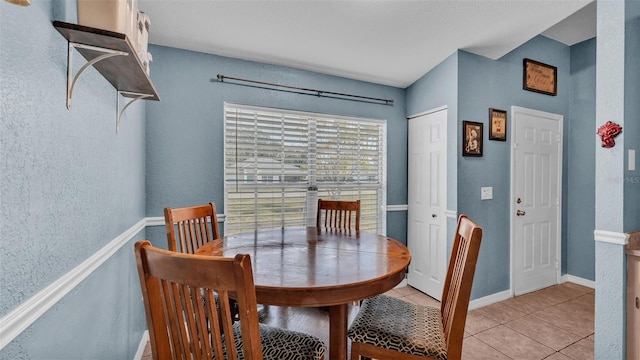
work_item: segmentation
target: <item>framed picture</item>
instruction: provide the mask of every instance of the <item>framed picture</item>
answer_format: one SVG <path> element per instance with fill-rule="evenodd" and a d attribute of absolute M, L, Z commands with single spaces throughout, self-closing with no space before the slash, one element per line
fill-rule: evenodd
<path fill-rule="evenodd" d="M 545 64 L 540 62 L 525 58 L 523 61 L 523 89 L 553 96 L 557 96 L 557 67 Z"/>
<path fill-rule="evenodd" d="M 490 108 L 489 111 L 489 123 L 490 125 L 489 140 L 506 141 L 507 114 L 507 111 L 498 109 Z"/>
<path fill-rule="evenodd" d="M 483 123 L 467 121 L 463 121 L 463 138 L 462 145 L 463 143 L 462 154 L 464 156 L 474 156 L 481 157 L 483 153 Z"/>

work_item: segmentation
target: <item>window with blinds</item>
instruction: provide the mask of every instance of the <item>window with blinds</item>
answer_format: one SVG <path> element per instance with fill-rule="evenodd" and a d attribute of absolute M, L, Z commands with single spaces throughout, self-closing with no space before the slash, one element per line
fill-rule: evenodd
<path fill-rule="evenodd" d="M 225 110 L 225 233 L 230 234 L 258 229 L 315 225 L 317 199 L 361 200 L 361 230 L 384 233 L 386 218 L 381 208 L 386 202 L 386 167 L 385 163 L 386 125 L 385 121 L 317 114 L 231 104 L 226 103 Z"/>

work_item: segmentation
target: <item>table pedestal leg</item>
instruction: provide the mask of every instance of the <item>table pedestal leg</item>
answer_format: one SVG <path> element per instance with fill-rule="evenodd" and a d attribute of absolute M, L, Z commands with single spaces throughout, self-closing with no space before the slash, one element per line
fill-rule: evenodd
<path fill-rule="evenodd" d="M 347 336 L 348 314 L 348 304 L 341 304 L 329 307 L 329 318 L 330 322 L 329 327 L 330 330 L 329 345 L 330 350 L 329 359 L 334 360 L 347 360 Z"/>

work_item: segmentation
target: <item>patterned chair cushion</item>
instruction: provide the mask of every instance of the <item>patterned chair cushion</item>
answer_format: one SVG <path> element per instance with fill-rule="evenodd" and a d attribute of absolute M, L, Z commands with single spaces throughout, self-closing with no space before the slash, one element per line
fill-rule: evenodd
<path fill-rule="evenodd" d="M 263 360 L 323 360 L 326 349 L 325 344 L 319 339 L 311 335 L 275 327 L 259 324 L 263 356 Z M 233 324 L 234 330 L 234 339 L 237 349 L 242 349 L 242 343 L 240 327 L 240 322 L 238 321 Z M 238 351 L 238 359 L 243 360 L 244 357 L 241 351 Z"/>
<path fill-rule="evenodd" d="M 348 331 L 348 336 L 355 342 L 368 344 L 383 348 L 405 353 L 445 360 L 447 359 L 447 350 L 443 330 L 440 309 L 426 306 L 422 306 L 384 295 L 380 295 L 364 301 L 355 319 Z"/>

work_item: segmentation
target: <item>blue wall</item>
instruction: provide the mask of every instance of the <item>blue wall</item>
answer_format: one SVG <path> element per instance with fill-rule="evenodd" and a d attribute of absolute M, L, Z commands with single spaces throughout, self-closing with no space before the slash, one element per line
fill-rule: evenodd
<path fill-rule="evenodd" d="M 311 72 L 159 46 L 151 46 L 150 50 L 154 58 L 152 73 L 155 85 L 162 97 L 161 102 L 147 104 L 147 216 L 162 216 L 163 208 L 215 201 L 219 209 L 224 209 L 223 178 L 223 112 L 224 102 L 387 120 L 388 141 L 387 164 L 387 205 L 407 204 L 407 129 L 404 90 L 396 88 L 319 74 Z M 217 74 L 274 83 L 395 100 L 393 106 L 319 97 L 219 82 L 215 80 Z M 389 212 L 387 218 L 387 235 L 406 243 L 406 212 Z M 165 242 L 163 232 L 155 228 L 148 236 L 158 245 Z"/>
<path fill-rule="evenodd" d="M 115 133 L 116 93 L 112 86 L 93 69 L 86 71 L 77 81 L 71 110 L 66 110 L 67 42 L 53 27 L 54 14 L 64 21 L 64 14 L 75 12 L 58 7 L 70 3 L 39 0 L 25 8 L 0 1 L 0 130 L 0 285 L 0 318 L 5 315 L 70 271 L 145 217 L 145 164 L 144 141 L 145 115 L 144 104 L 134 104 L 126 111 L 119 135 Z M 132 359 L 146 325 L 134 262 L 132 240 L 109 259 L 12 342 L 0 351 L 0 359 Z M 84 61 L 76 52 L 74 69 L 78 69 Z M 134 238 L 145 236 L 144 230 Z"/>
<path fill-rule="evenodd" d="M 496 61 L 461 51 L 459 57 L 459 94 L 458 121 L 460 125 L 463 120 L 483 122 L 485 131 L 483 157 L 462 157 L 458 150 L 458 212 L 466 214 L 483 227 L 483 242 L 478 261 L 472 296 L 473 298 L 487 296 L 510 288 L 510 228 L 509 224 L 510 194 L 510 137 L 511 105 L 519 106 L 568 116 L 570 55 L 569 47 L 542 36 L 538 36 Z M 531 58 L 544 63 L 556 66 L 558 70 L 558 96 L 551 96 L 523 90 L 522 85 L 523 58 Z M 488 108 L 506 109 L 508 114 L 507 137 L 506 142 L 488 140 Z M 493 200 L 480 200 L 480 188 L 484 186 L 493 186 Z M 568 122 L 565 118 L 565 147 L 568 134 L 566 127 Z M 457 134 L 462 137 L 461 127 Z M 567 186 L 562 186 L 566 195 Z"/>
<path fill-rule="evenodd" d="M 455 154 L 458 147 L 457 139 L 458 87 L 458 52 L 455 52 L 442 62 L 407 88 L 406 92 L 407 104 L 407 116 L 413 116 L 443 106 L 447 106 L 447 150 L 449 154 Z M 450 183 L 455 183 L 457 175 L 457 170 L 456 161 L 454 157 L 447 158 L 447 178 Z M 455 211 L 457 199 L 457 189 L 452 186 L 447 186 L 447 210 L 451 210 Z"/>
<path fill-rule="evenodd" d="M 542 36 L 538 36 L 496 61 L 459 50 L 407 89 L 407 113 L 411 115 L 444 105 L 449 108 L 449 152 L 456 155 L 448 179 L 457 183 L 457 187 L 449 187 L 448 208 L 468 215 L 485 229 L 472 295 L 474 299 L 510 289 L 510 240 L 509 233 L 510 151 L 511 140 L 507 126 L 507 142 L 490 141 L 485 134 L 484 156 L 480 158 L 462 157 L 460 149 L 461 125 L 463 120 L 482 122 L 488 130 L 488 108 L 506 109 L 510 120 L 510 106 L 520 106 L 564 115 L 563 183 L 562 272 L 594 281 L 593 215 L 577 219 L 578 214 L 566 215 L 570 208 L 593 209 L 594 199 L 593 190 L 584 195 L 583 188 L 591 184 L 592 190 L 594 181 L 588 174 L 594 172 L 594 145 L 592 141 L 582 142 L 574 140 L 586 135 L 591 140 L 595 114 L 595 40 L 591 40 L 572 48 Z M 530 58 L 556 66 L 558 70 L 558 96 L 550 96 L 522 90 L 522 58 Z M 494 187 L 493 200 L 480 201 L 480 189 L 483 185 Z M 587 174 L 584 179 L 576 179 L 577 172 Z M 582 186 L 573 186 L 578 181 Z M 577 68 L 574 74 L 572 66 Z"/>
<path fill-rule="evenodd" d="M 0 317 L 5 315 L 74 268 L 146 216 L 162 216 L 162 208 L 211 201 L 223 206 L 222 148 L 223 102 L 228 102 L 388 120 L 388 204 L 407 204 L 407 116 L 445 105 L 448 109 L 450 153 L 458 155 L 449 165 L 448 176 L 459 186 L 448 188 L 449 209 L 468 214 L 486 229 L 472 297 L 477 299 L 509 288 L 509 137 L 507 142 L 486 141 L 483 158 L 461 158 L 459 144 L 461 120 L 487 121 L 489 106 L 509 110 L 512 104 L 565 115 L 563 195 L 563 273 L 594 280 L 592 221 L 573 212 L 593 209 L 591 174 L 594 168 L 589 159 L 595 148 L 595 141 L 579 142 L 579 138 L 593 139 L 594 39 L 571 48 L 539 36 L 495 62 L 460 50 L 405 90 L 282 67 L 151 45 L 154 58 L 151 75 L 163 101 L 134 103 L 125 114 L 119 135 L 115 133 L 115 89 L 90 67 L 77 82 L 71 111 L 65 108 L 67 41 L 50 25 L 53 18 L 74 22 L 75 1 L 38 1 L 25 8 L 0 1 L 0 129 L 0 214 Z M 0 352 L 0 359 L 132 359 L 146 325 L 132 251 L 133 239 Z M 640 144 L 638 90 L 640 74 L 635 66 L 638 56 L 638 2 L 628 1 L 627 36 L 625 147 L 638 150 Z M 251 88 L 212 81 L 219 74 L 396 100 L 394 106 L 376 105 Z M 522 90 L 522 57 L 529 57 L 559 67 L 559 96 L 553 97 Z M 625 230 L 640 229 L 638 170 L 625 175 Z M 406 242 L 406 212 L 388 212 L 387 234 Z M 135 240 L 148 237 L 158 246 L 165 246 L 164 229 L 158 225 L 134 236 Z M 479 187 L 494 186 L 494 200 L 479 201 Z M 81 57 L 76 53 L 75 70 L 82 65 Z"/>
<path fill-rule="evenodd" d="M 407 107 L 407 116 L 411 117 L 446 105 L 447 111 L 447 154 L 456 154 L 458 147 L 457 127 L 458 111 L 458 50 L 406 89 Z M 457 160 L 455 156 L 447 156 L 447 184 L 457 184 Z M 447 254 L 451 254 L 452 242 L 458 219 L 449 217 L 446 222 Z M 456 214 L 458 194 L 457 187 L 448 185 L 447 190 L 447 210 Z"/>
<path fill-rule="evenodd" d="M 596 285 L 594 358 L 625 359 L 626 277 L 627 267 L 624 251 L 624 242 L 625 220 L 639 215 L 625 213 L 629 199 L 625 193 L 629 187 L 624 183 L 626 174 L 626 134 L 636 137 L 627 126 L 627 117 L 631 115 L 630 124 L 637 115 L 628 113 L 631 102 L 637 102 L 637 97 L 629 99 L 629 95 L 637 95 L 637 83 L 631 85 L 627 76 L 637 72 L 638 57 L 632 54 L 638 40 L 637 33 L 628 33 L 630 22 L 636 21 L 638 14 L 628 10 L 633 7 L 637 10 L 637 6 L 630 6 L 637 0 L 597 1 L 597 31 L 596 72 L 597 76 L 596 99 L 596 125 L 600 126 L 608 121 L 618 122 L 623 128 L 623 134 L 615 139 L 617 144 L 614 148 L 601 148 L 599 138 L 595 153 L 596 208 L 595 229 Z M 625 93 L 631 86 L 635 87 L 629 94 Z"/>
<path fill-rule="evenodd" d="M 563 245 L 563 272 L 586 279 L 595 280 L 595 250 L 593 233 L 595 229 L 595 159 L 594 130 L 596 126 L 595 115 L 596 57 L 596 39 L 591 39 L 575 45 L 571 47 L 571 93 L 569 115 L 565 118 L 568 122 L 569 137 L 565 137 L 567 152 L 566 175 L 567 181 L 564 212 L 566 235 Z"/>

